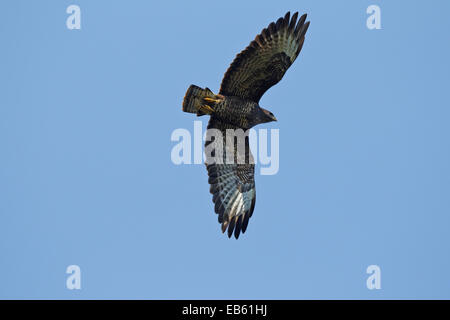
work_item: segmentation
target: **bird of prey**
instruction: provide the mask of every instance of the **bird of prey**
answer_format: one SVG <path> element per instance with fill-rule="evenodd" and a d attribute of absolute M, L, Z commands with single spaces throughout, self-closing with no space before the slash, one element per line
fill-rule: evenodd
<path fill-rule="evenodd" d="M 219 94 L 215 94 L 208 88 L 203 89 L 192 84 L 186 92 L 182 105 L 182 111 L 190 113 L 195 113 L 199 116 L 210 115 L 205 146 L 205 153 L 208 148 L 216 161 L 205 161 L 209 177 L 210 191 L 213 196 L 214 208 L 222 227 L 222 233 L 227 230 L 228 238 L 234 234 L 236 239 L 246 231 L 249 219 L 254 212 L 256 197 L 254 175 L 254 164 L 249 145 L 248 134 L 245 138 L 244 148 L 238 148 L 238 144 L 234 138 L 232 143 L 226 143 L 227 129 L 238 130 L 247 130 L 258 124 L 275 121 L 275 116 L 269 111 L 259 106 L 259 102 L 263 94 L 270 88 L 281 80 L 287 70 L 296 59 L 302 48 L 310 21 L 306 22 L 306 13 L 298 19 L 298 11 L 291 16 L 289 11 L 285 16 L 270 24 L 240 53 L 236 57 L 226 72 L 222 81 Z M 221 137 L 217 135 L 208 140 L 208 132 L 214 129 L 222 133 Z M 233 161 L 225 161 L 230 154 Z"/>

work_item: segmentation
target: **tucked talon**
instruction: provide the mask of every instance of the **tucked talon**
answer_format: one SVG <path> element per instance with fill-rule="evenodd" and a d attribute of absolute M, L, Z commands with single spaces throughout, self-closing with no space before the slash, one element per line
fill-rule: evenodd
<path fill-rule="evenodd" d="M 219 103 L 222 101 L 219 99 L 214 99 L 209 97 L 205 97 L 204 99 L 206 102 L 215 103 Z"/>
<path fill-rule="evenodd" d="M 214 111 L 215 110 L 208 105 L 203 105 L 199 108 L 199 112 L 200 111 L 205 114 L 212 114 Z"/>

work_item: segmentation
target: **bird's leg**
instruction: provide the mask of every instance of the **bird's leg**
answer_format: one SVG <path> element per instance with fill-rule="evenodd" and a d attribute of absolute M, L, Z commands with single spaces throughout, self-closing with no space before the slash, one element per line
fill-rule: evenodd
<path fill-rule="evenodd" d="M 209 114 L 209 115 L 213 113 L 214 111 L 214 109 L 210 107 L 211 106 L 205 104 L 205 105 L 200 106 L 198 110 L 197 114 Z"/>
<path fill-rule="evenodd" d="M 214 106 L 223 101 L 225 97 L 224 96 L 219 94 L 215 95 L 211 92 L 210 96 L 204 97 L 203 100 L 204 104 L 199 107 L 197 114 L 200 115 L 207 114 L 211 115 L 211 114 L 216 111 L 214 110 Z"/>
<path fill-rule="evenodd" d="M 222 101 L 220 99 L 216 99 L 208 97 L 205 97 L 204 100 L 209 103 L 215 103 L 213 104 L 218 103 Z"/>
<path fill-rule="evenodd" d="M 218 95 L 213 95 L 213 97 L 205 97 L 204 100 L 206 103 L 210 103 L 215 104 L 222 102 L 224 100 L 224 96 L 220 94 L 216 94 Z"/>

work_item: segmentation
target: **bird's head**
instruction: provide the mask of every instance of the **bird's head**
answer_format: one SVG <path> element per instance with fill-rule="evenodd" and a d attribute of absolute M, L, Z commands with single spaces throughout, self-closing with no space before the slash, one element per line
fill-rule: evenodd
<path fill-rule="evenodd" d="M 277 121 L 277 120 L 273 113 L 268 110 L 261 108 L 262 112 L 262 121 L 263 123 L 268 122 Z"/>

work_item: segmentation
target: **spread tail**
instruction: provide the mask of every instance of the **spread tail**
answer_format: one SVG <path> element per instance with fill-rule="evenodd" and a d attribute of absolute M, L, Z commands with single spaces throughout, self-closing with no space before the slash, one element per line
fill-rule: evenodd
<path fill-rule="evenodd" d="M 199 116 L 207 114 L 214 112 L 213 108 L 215 103 L 219 102 L 221 97 L 217 95 L 217 96 L 208 88 L 203 89 L 195 85 L 191 85 L 188 89 L 185 95 L 182 106 L 182 111 L 190 113 L 195 113 Z"/>

